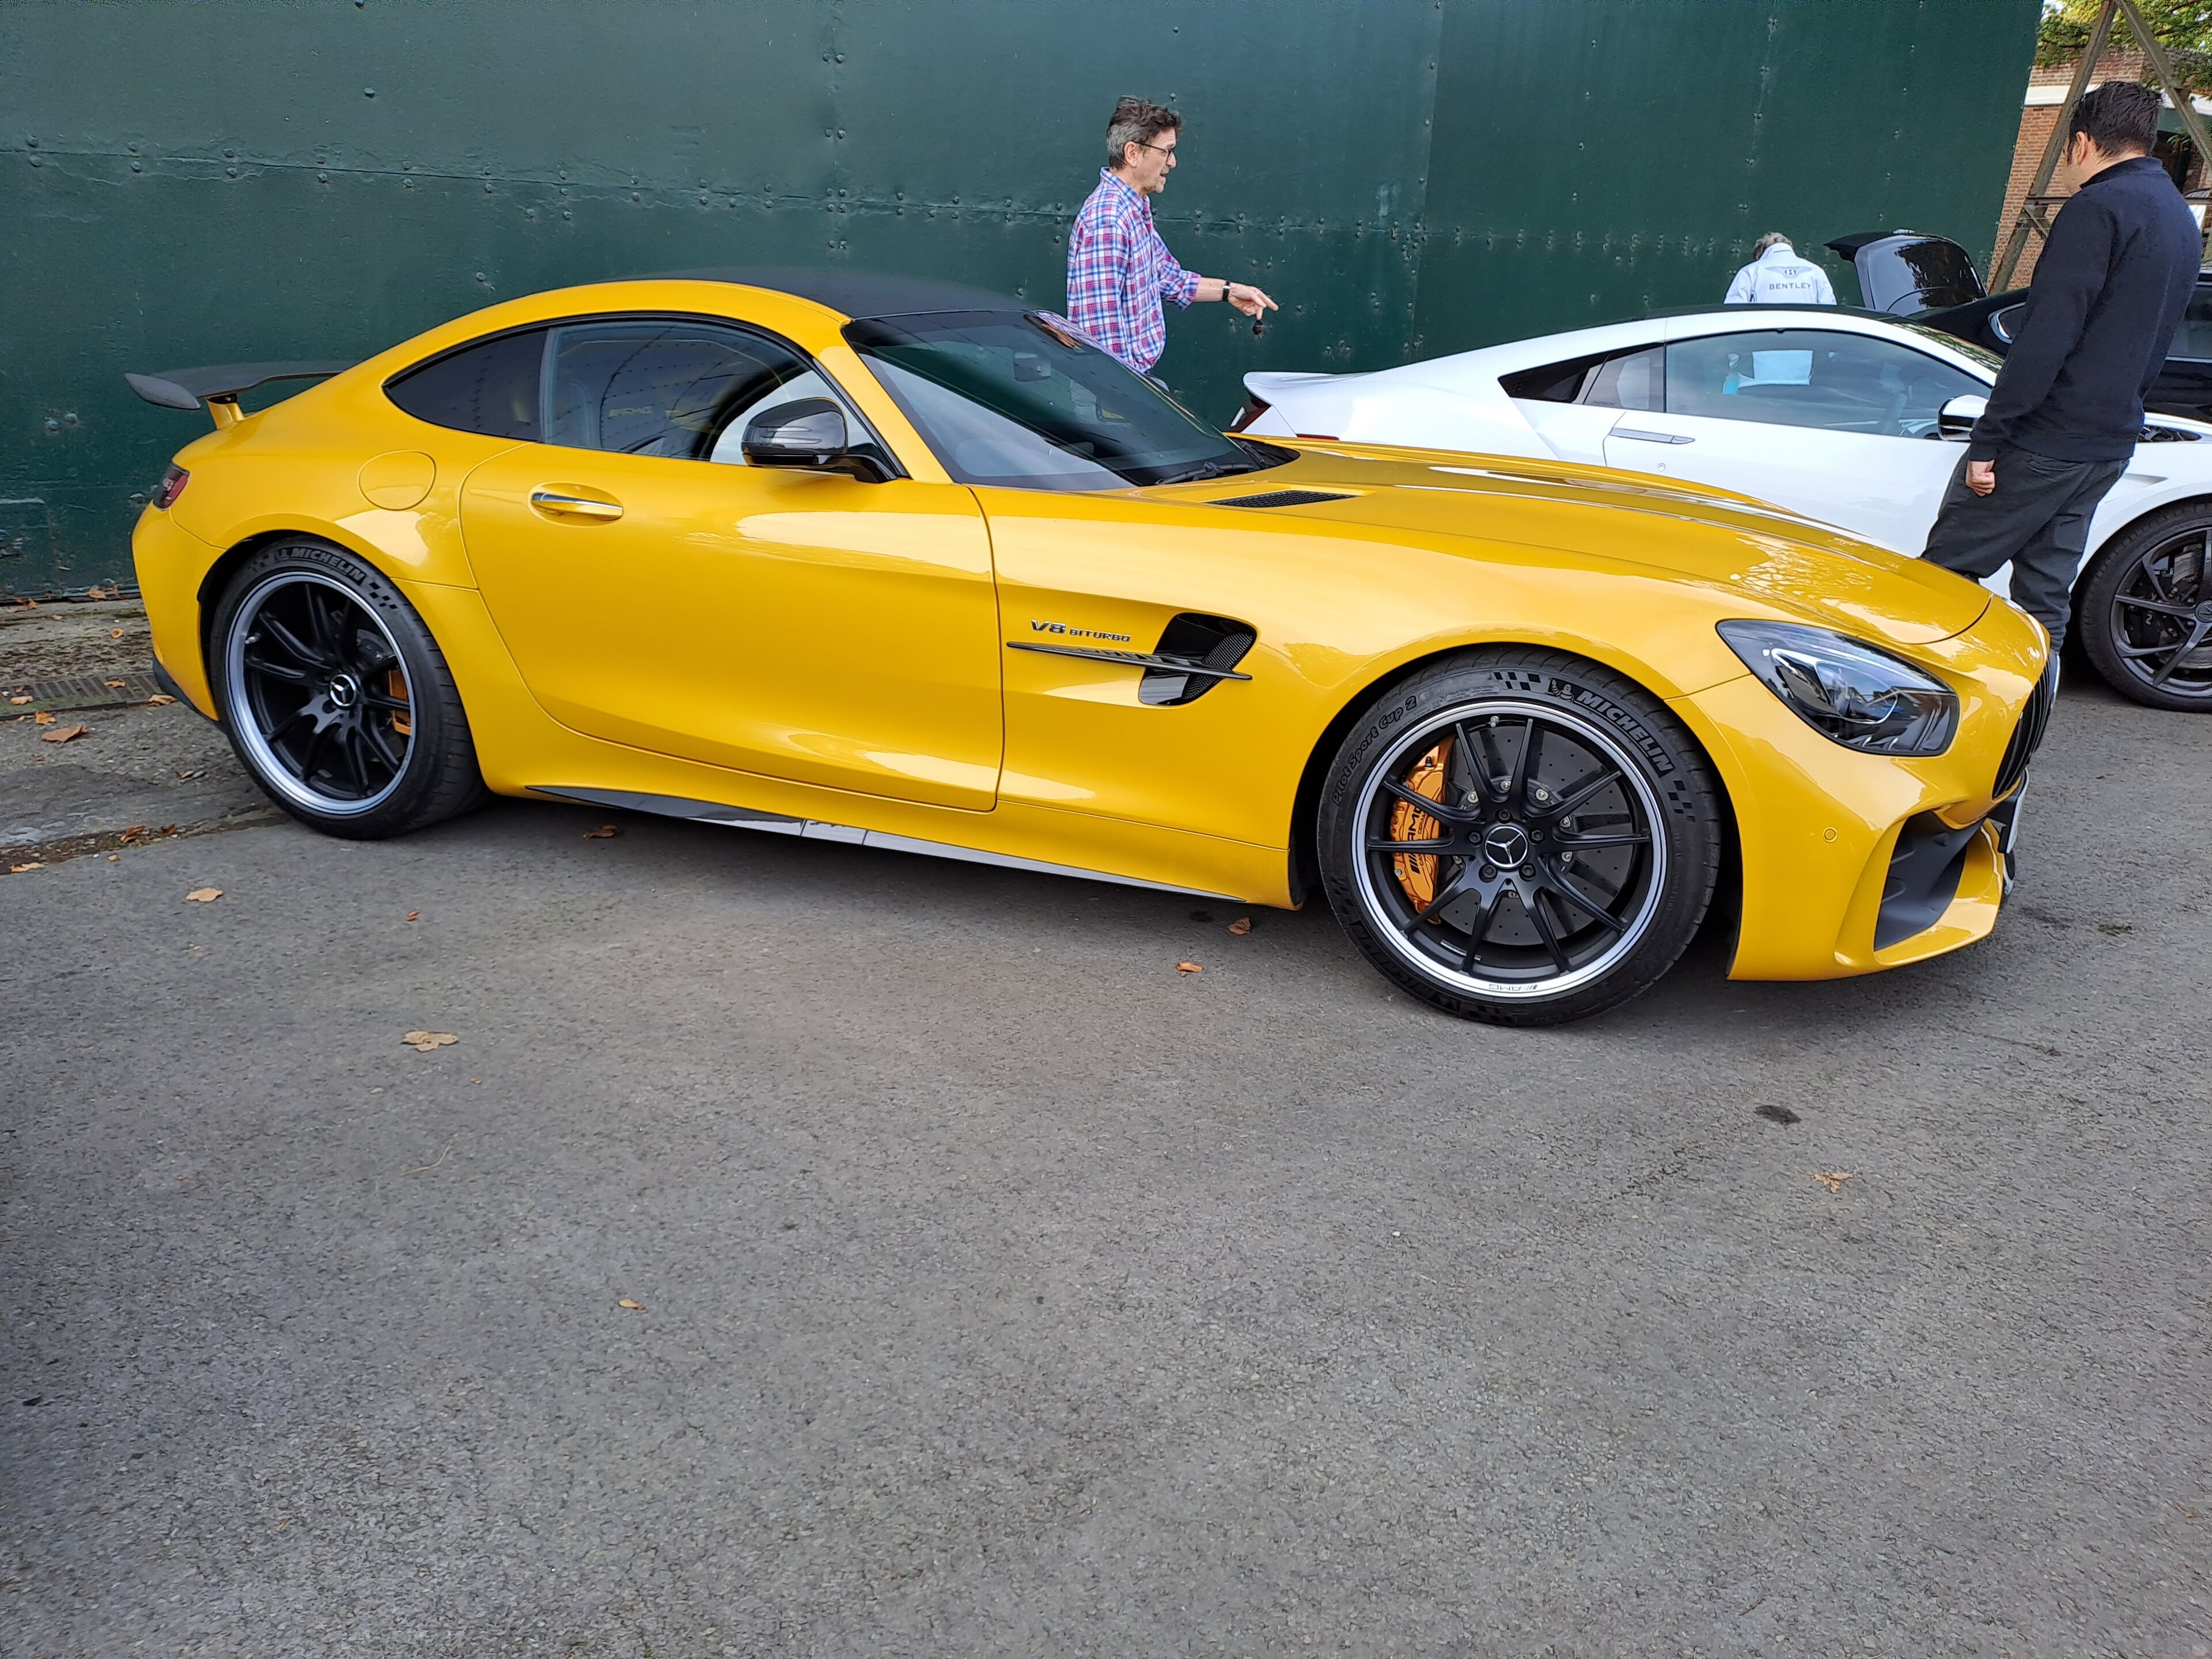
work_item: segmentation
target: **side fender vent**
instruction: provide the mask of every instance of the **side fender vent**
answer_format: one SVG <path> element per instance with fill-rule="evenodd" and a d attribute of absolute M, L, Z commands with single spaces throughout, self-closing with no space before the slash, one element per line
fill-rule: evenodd
<path fill-rule="evenodd" d="M 1208 504 L 1249 508 L 1272 508 L 1316 504 L 1352 498 L 1351 493 L 1291 489 L 1285 489 L 1243 496 L 1218 499 Z"/>
<path fill-rule="evenodd" d="M 1250 625 L 1237 620 L 1197 613 L 1181 613 L 1171 619 L 1164 629 L 1154 655 L 1187 659 L 1194 665 L 1189 672 L 1163 667 L 1147 667 L 1139 681 L 1139 701 L 1145 705 L 1158 707 L 1182 706 L 1196 701 L 1219 684 L 1221 676 L 1233 670 L 1256 641 L 1256 633 Z"/>

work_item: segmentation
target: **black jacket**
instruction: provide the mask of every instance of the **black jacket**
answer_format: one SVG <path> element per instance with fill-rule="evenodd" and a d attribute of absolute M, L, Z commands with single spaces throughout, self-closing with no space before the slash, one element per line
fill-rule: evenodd
<path fill-rule="evenodd" d="M 1990 460 L 2006 445 L 2057 459 L 2083 461 L 2130 458 L 2143 421 L 2143 399 L 2160 372 L 2196 280 L 2203 250 L 2194 218 L 2161 164 L 2147 155 L 2118 162 L 2094 175 L 2060 210 L 2034 271 L 2023 317 L 1968 450 L 1970 459 Z"/>

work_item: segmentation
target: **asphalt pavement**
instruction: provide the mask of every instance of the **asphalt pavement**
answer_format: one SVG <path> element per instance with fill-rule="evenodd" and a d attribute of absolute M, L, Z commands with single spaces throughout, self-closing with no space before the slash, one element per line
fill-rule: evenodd
<path fill-rule="evenodd" d="M 1646 1000 L 1583 1026 L 1528 1033 L 1454 1022 L 1391 991 L 1317 908 L 1295 915 L 850 848 L 514 802 L 390 843 L 327 841 L 264 812 L 210 726 L 179 706 L 93 709 L 68 744 L 26 717 L 0 725 L 15 874 L 0 875 L 5 992 L 0 1438 L 0 1653 L 13 1656 L 1580 1655 L 2212 1654 L 2212 1120 L 2207 1090 L 2212 725 L 2069 684 L 2034 781 L 2022 883 L 1992 939 L 1947 960 L 1848 983 L 1736 986 L 1709 941 Z M 200 792 L 132 837 L 128 790 Z"/>

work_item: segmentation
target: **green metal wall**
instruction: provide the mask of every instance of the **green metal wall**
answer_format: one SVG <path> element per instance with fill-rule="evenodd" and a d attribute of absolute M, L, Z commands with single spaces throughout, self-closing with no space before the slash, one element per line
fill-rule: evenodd
<path fill-rule="evenodd" d="M 1160 221 L 1186 265 L 1261 282 L 1285 307 L 1263 340 L 1218 305 L 1172 315 L 1164 376 L 1224 419 L 1249 368 L 1355 369 L 1717 296 L 1756 234 L 1783 227 L 1809 245 L 1845 229 L 1905 223 L 1978 241 L 1997 217 L 2039 0 L 4 0 L 0 40 L 0 592 L 43 594 L 129 575 L 127 532 L 146 489 L 199 421 L 137 404 L 120 373 L 228 360 L 360 356 L 489 301 L 580 280 L 717 264 L 830 262 L 954 277 L 1059 303 L 1066 223 L 1096 179 L 1105 113 L 1124 92 L 1174 101 L 1189 121 Z"/>

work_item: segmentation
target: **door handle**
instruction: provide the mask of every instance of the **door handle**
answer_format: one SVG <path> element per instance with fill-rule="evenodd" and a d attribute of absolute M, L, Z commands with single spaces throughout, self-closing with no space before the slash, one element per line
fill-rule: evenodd
<path fill-rule="evenodd" d="M 570 494 L 560 489 L 541 487 L 532 491 L 529 498 L 531 505 L 544 514 L 565 515 L 612 521 L 623 516 L 624 509 L 618 502 Z"/>
<path fill-rule="evenodd" d="M 1607 435 L 1620 438 L 1668 445 L 1685 445 L 1696 441 L 1692 436 L 1620 427 L 1616 427 Z"/>

